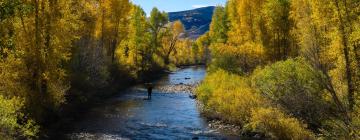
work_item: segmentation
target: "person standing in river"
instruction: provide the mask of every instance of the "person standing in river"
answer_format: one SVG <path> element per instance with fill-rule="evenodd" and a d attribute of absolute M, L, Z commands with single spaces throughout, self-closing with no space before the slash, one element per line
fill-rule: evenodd
<path fill-rule="evenodd" d="M 151 83 L 147 83 L 146 85 L 147 85 L 148 99 L 150 100 L 151 99 L 152 89 L 153 87 Z"/>

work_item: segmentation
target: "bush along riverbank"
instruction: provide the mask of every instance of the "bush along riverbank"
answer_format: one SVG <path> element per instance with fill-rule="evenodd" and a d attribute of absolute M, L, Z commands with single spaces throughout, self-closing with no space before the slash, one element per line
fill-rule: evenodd
<path fill-rule="evenodd" d="M 258 69 L 252 74 L 248 76 L 241 76 L 222 70 L 218 70 L 208 74 L 204 81 L 197 87 L 196 92 L 197 97 L 201 104 L 201 108 L 204 115 L 211 120 L 215 120 L 213 127 L 228 128 L 241 135 L 259 138 L 284 139 L 314 139 L 314 133 L 308 127 L 306 123 L 313 121 L 307 119 L 305 114 L 297 113 L 301 109 L 305 110 L 304 106 L 320 107 L 320 104 L 316 104 L 301 99 L 310 98 L 316 98 L 315 91 L 321 90 L 315 82 L 310 76 L 312 69 L 303 66 L 302 63 L 296 60 L 287 60 L 289 61 L 280 62 L 262 69 Z M 301 89 L 307 90 L 308 95 L 298 95 L 294 92 Z M 314 110 L 314 115 L 322 110 Z M 296 101 L 295 98 L 303 96 Z M 279 72 L 278 76 L 272 75 Z M 290 69 L 283 69 L 288 66 Z M 299 107 L 295 111 L 294 107 Z M 285 90 L 283 87 L 290 88 Z M 223 124 L 232 124 L 230 125 L 221 125 Z"/>

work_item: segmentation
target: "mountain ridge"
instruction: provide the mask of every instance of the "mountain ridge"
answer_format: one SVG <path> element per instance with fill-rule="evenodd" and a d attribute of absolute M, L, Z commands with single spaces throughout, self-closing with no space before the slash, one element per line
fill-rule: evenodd
<path fill-rule="evenodd" d="M 177 21 L 175 20 L 180 20 L 183 24 L 187 34 L 187 38 L 193 39 L 197 39 L 200 36 L 209 31 L 209 29 L 212 18 L 213 13 L 215 9 L 215 6 L 207 6 L 209 7 L 196 8 L 196 9 L 180 11 L 176 12 L 170 12 L 168 13 L 170 22 Z"/>

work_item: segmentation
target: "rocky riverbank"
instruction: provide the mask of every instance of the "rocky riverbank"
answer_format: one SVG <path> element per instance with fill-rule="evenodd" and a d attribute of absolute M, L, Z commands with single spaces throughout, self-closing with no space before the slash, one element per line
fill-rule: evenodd
<path fill-rule="evenodd" d="M 200 84 L 199 83 L 195 83 L 189 84 L 180 83 L 178 84 L 170 85 L 166 85 L 159 87 L 159 91 L 165 93 L 187 93 L 193 95 L 194 95 L 196 87 Z"/>
<path fill-rule="evenodd" d="M 241 127 L 236 125 L 230 124 L 228 124 L 222 121 L 218 120 L 212 120 L 208 122 L 209 124 L 208 123 L 209 128 L 214 129 L 220 132 L 225 132 L 230 134 L 237 135 L 241 134 Z"/>

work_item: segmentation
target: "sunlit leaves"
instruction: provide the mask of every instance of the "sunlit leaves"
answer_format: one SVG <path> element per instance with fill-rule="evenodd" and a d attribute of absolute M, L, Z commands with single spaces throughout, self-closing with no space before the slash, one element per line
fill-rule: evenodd
<path fill-rule="evenodd" d="M 21 120 L 25 117 L 21 110 L 24 108 L 24 104 L 22 99 L 17 97 L 14 97 L 10 99 L 5 98 L 3 95 L 0 95 L 0 105 L 1 103 L 0 112 L 0 136 L 4 139 L 22 138 L 35 138 L 37 135 L 39 131 L 39 127 L 35 125 L 34 121 L 32 120 Z M 24 123 L 20 123 L 18 122 L 23 122 Z"/>
<path fill-rule="evenodd" d="M 218 6 L 215 10 L 213 15 L 211 24 L 210 25 L 210 29 L 209 34 L 213 43 L 224 43 L 227 41 L 228 23 L 227 14 L 224 7 Z"/>
<path fill-rule="evenodd" d="M 280 109 L 272 107 L 266 96 L 261 95 L 255 88 L 251 86 L 251 79 L 248 77 L 243 77 L 233 74 L 231 74 L 223 70 L 219 70 L 208 75 L 203 82 L 197 89 L 196 91 L 198 98 L 203 104 L 203 108 L 207 116 L 218 118 L 234 124 L 238 124 L 242 126 L 244 132 L 248 131 L 259 132 L 266 135 L 268 137 L 274 139 L 288 139 L 292 138 L 303 139 L 313 139 L 313 135 L 311 131 L 307 130 L 307 126 L 297 119 L 287 115 Z"/>
<path fill-rule="evenodd" d="M 274 108 L 258 108 L 252 112 L 250 127 L 254 130 L 258 132 L 262 132 L 266 134 L 267 136 L 272 138 L 275 139 L 284 139 L 305 140 L 303 139 L 310 140 L 315 139 L 314 134 L 308 130 L 306 128 L 306 124 L 304 124 L 295 118 L 290 116 L 288 116 L 281 111 L 281 110 Z"/>

